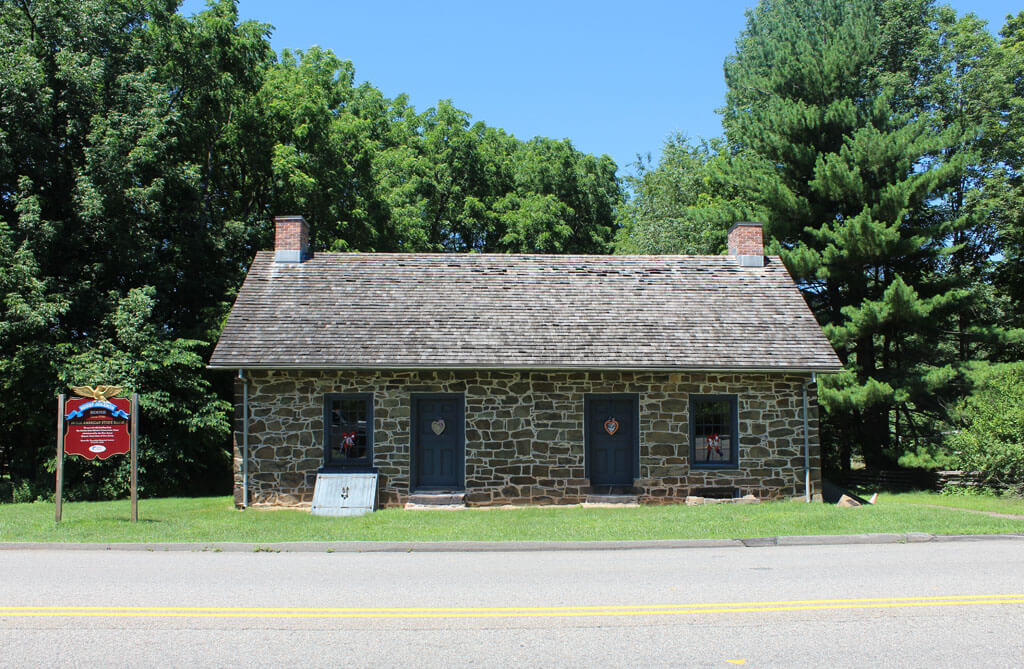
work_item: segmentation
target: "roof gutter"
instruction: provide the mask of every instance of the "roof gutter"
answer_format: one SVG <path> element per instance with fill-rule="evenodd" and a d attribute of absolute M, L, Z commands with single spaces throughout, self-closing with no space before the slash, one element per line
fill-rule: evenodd
<path fill-rule="evenodd" d="M 553 371 L 576 372 L 590 371 L 645 372 L 695 372 L 718 373 L 790 373 L 797 374 L 836 373 L 842 371 L 842 366 L 832 367 L 683 367 L 633 366 L 593 366 L 511 365 L 507 366 L 466 364 L 412 365 L 368 364 L 356 365 L 280 364 L 239 364 L 230 365 L 210 364 L 205 367 L 210 370 L 229 370 L 240 369 L 259 371 L 284 370 L 381 371 L 438 371 L 461 370 L 498 371 Z"/>

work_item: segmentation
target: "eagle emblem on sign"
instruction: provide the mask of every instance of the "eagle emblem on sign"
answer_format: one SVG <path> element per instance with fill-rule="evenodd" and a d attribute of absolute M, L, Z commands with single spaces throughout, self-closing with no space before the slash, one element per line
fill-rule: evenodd
<path fill-rule="evenodd" d="M 89 386 L 72 386 L 71 388 L 78 396 L 90 398 L 103 402 L 120 394 L 123 389 L 122 387 L 113 385 L 99 385 L 95 387 Z"/>
<path fill-rule="evenodd" d="M 606 419 L 603 425 L 606 432 L 611 436 L 615 435 L 619 429 L 620 423 L 613 417 Z"/>

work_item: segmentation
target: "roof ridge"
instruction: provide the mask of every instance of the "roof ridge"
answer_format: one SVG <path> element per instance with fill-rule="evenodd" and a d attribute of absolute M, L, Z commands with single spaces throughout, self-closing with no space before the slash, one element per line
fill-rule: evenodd
<path fill-rule="evenodd" d="M 445 257 L 468 258 L 548 258 L 617 259 L 716 259 L 735 261 L 733 257 L 726 254 L 715 255 L 701 254 L 568 254 L 546 253 L 453 252 L 449 251 L 431 252 L 399 252 L 389 251 L 385 252 L 369 251 L 315 251 L 313 256 L 345 257 L 362 256 L 385 257 L 419 257 L 430 258 Z M 256 253 L 260 255 L 273 256 L 273 251 L 261 250 Z M 780 259 L 780 256 L 766 254 L 766 258 Z"/>

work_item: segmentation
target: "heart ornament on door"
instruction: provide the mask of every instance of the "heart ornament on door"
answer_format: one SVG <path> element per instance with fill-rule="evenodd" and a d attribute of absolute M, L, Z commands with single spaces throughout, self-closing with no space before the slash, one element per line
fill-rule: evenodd
<path fill-rule="evenodd" d="M 445 430 L 446 426 L 445 422 L 443 418 L 439 418 L 431 423 L 431 429 L 435 435 L 441 435 Z"/>
<path fill-rule="evenodd" d="M 604 428 L 607 433 L 611 436 L 615 435 L 619 429 L 620 425 L 618 421 L 614 418 L 608 418 L 604 423 Z"/>

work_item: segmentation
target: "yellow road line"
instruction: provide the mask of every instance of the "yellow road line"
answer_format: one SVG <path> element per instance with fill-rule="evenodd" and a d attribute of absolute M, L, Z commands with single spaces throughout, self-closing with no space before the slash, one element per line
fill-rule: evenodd
<path fill-rule="evenodd" d="M 450 608 L 275 608 L 217 607 L 113 607 L 91 606 L 0 606 L 0 617 L 44 617 L 229 618 L 456 618 L 551 617 L 688 615 L 695 614 L 773 612 L 823 610 L 1024 604 L 1024 595 L 996 594 L 887 598 L 874 598 L 685 604 L 540 607 Z"/>
<path fill-rule="evenodd" d="M 780 600 L 686 604 L 618 605 L 539 607 L 464 607 L 450 608 L 436 607 L 366 608 L 280 607 L 167 607 L 111 606 L 0 606 L 0 610 L 22 609 L 31 610 L 135 610 L 158 611 L 216 611 L 235 612 L 242 611 L 349 612 L 438 612 L 442 611 L 461 612 L 518 611 L 549 611 L 595 609 L 625 609 L 648 608 L 656 609 L 673 608 L 751 606 L 777 606 L 838 603 L 893 602 L 915 602 L 922 601 L 1024 598 L 1024 594 L 984 594 L 980 595 L 961 595 L 871 598 L 792 600 Z"/>

